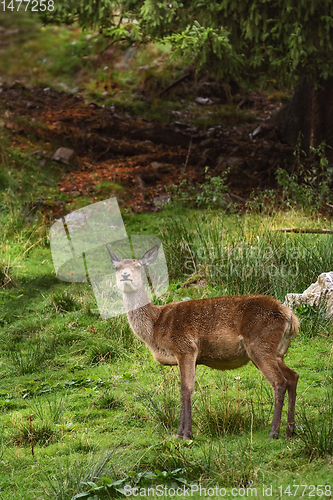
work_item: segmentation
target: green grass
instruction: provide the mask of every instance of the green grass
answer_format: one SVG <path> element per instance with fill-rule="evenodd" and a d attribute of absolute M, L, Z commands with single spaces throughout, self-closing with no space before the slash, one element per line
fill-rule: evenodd
<path fill-rule="evenodd" d="M 175 439 L 180 409 L 178 369 L 158 366 L 147 349 L 133 336 L 124 316 L 105 321 L 100 320 L 89 284 L 65 284 L 55 279 L 48 243 L 39 235 L 47 233 L 43 222 L 13 224 L 13 213 L 18 209 L 14 199 L 12 208 L 1 215 L 2 226 L 7 237 L 2 239 L 3 258 L 14 262 L 10 272 L 16 284 L 0 290 L 0 374 L 1 382 L 0 405 L 2 424 L 0 435 L 1 470 L 0 475 L 1 499 L 57 498 L 68 499 L 91 488 L 99 495 L 123 496 L 116 490 L 127 484 L 143 486 L 201 483 L 203 487 L 225 487 L 229 494 L 232 488 L 258 487 L 258 498 L 262 498 L 262 485 L 272 485 L 276 492 L 279 485 L 298 484 L 329 484 L 332 476 L 332 326 L 319 311 L 303 311 L 300 333 L 289 349 L 286 363 L 300 374 L 296 411 L 298 434 L 291 442 L 285 441 L 286 407 L 283 412 L 281 438 L 275 442 L 267 441 L 272 414 L 273 398 L 271 388 L 253 365 L 222 373 L 198 366 L 193 405 L 194 442 L 183 442 Z M 227 293 L 268 292 L 281 299 L 286 291 L 303 291 L 322 271 L 333 268 L 330 236 L 280 234 L 272 229 L 288 225 L 312 225 L 330 227 L 330 221 L 312 218 L 304 212 L 273 213 L 264 217 L 254 214 L 234 215 L 196 210 L 178 211 L 176 205 L 154 215 L 123 216 L 129 233 L 144 232 L 161 236 L 166 251 L 172 281 L 169 291 L 160 301 L 180 300 L 188 296 L 195 298 Z M 193 271 L 206 278 L 201 286 L 179 287 Z M 286 271 L 272 277 L 266 272 L 272 262 Z M 211 263 L 224 269 L 226 276 L 222 281 L 211 270 Z M 257 272 L 244 274 L 244 265 L 252 265 Z M 194 267 L 185 266 L 188 259 Z"/>
<path fill-rule="evenodd" d="M 192 105 L 191 109 L 195 114 L 196 116 L 193 122 L 195 125 L 207 129 L 215 126 L 222 125 L 228 127 L 232 127 L 246 123 L 252 123 L 256 121 L 256 117 L 254 113 L 242 110 L 235 106 L 231 105 L 222 105 L 214 106 L 212 111 L 208 116 L 206 111 L 202 109 L 202 106 L 198 105 L 196 106 Z"/>
<path fill-rule="evenodd" d="M 97 498 L 121 497 L 120 489 L 127 483 L 138 487 L 200 484 L 206 488 L 218 486 L 231 496 L 232 488 L 258 488 L 257 498 L 265 498 L 262 489 L 272 486 L 275 498 L 279 498 L 278 487 L 296 484 L 330 485 L 333 471 L 332 454 L 332 344 L 333 326 L 320 311 L 304 310 L 301 315 L 301 327 L 286 356 L 287 364 L 300 374 L 296 408 L 297 434 L 291 442 L 283 438 L 287 419 L 286 404 L 283 412 L 281 438 L 276 441 L 267 441 L 272 414 L 273 397 L 271 387 L 252 364 L 241 369 L 222 373 L 198 366 L 193 405 L 193 442 L 175 440 L 180 410 L 179 377 L 177 369 L 158 366 L 146 347 L 134 337 L 124 315 L 102 322 L 89 284 L 62 283 L 55 277 L 48 238 L 50 221 L 45 217 L 29 221 L 22 218 L 23 202 L 39 199 L 61 199 L 57 183 L 62 169 L 48 160 L 42 170 L 34 158 L 25 154 L 37 146 L 27 140 L 25 153 L 13 147 L 2 133 L 0 144 L 1 177 L 0 222 L 0 499 L 22 500 L 69 499 L 92 488 Z M 238 213 L 192 209 L 173 204 L 154 214 L 131 215 L 124 210 L 124 221 L 129 234 L 153 234 L 161 238 L 166 253 L 171 281 L 169 289 L 158 303 L 227 294 L 266 293 L 283 300 L 285 293 L 303 291 L 324 271 L 333 270 L 333 256 L 331 235 L 282 234 L 274 230 L 283 227 L 332 227 L 331 219 L 299 210 Z M 89 42 L 79 33 L 61 28 L 55 33 L 38 29 L 26 42 L 30 57 L 42 58 L 41 40 L 46 42 L 45 51 L 60 50 L 58 68 L 49 64 L 45 75 L 39 62 L 36 78 L 49 78 L 61 69 L 61 62 L 74 58 L 57 81 L 69 81 L 78 70 L 75 61 Z M 11 77 L 16 79 L 20 65 L 27 68 L 27 80 L 34 81 L 23 51 L 17 67 L 13 64 Z M 103 196 L 121 189 L 112 183 L 101 183 L 98 188 Z M 133 92 L 131 74 L 119 71 L 115 85 L 126 76 L 127 92 Z M 139 54 L 137 64 L 149 64 L 154 54 Z M 180 287 L 194 274 L 199 280 L 188 287 Z M 11 26 L 10 19 L 0 19 L 8 30 Z M 82 40 L 73 51 L 70 55 L 72 41 Z M 17 57 L 18 46 L 10 48 L 12 57 Z M 57 37 L 64 37 L 59 45 L 50 46 Z M 1 60 L 0 71 L 5 71 L 6 60 Z M 148 75 L 141 77 L 149 90 Z M 169 83 L 161 74 L 161 85 Z M 99 88 L 107 81 L 101 77 Z M 192 498 L 200 498 L 197 491 Z"/>
<path fill-rule="evenodd" d="M 56 87 L 60 90 L 69 90 L 73 88 L 73 78 L 78 80 L 76 84 L 82 84 L 93 67 L 90 58 L 105 47 L 105 42 L 96 35 L 92 37 L 92 31 L 82 34 L 81 30 L 62 27 L 44 27 L 38 21 L 38 17 L 32 13 L 18 12 L 1 12 L 0 25 L 9 30 L 16 28 L 20 30 L 18 34 L 8 36 L 10 42 L 0 60 L 0 76 L 5 75 L 7 80 L 12 81 L 18 79 L 24 83 Z"/>

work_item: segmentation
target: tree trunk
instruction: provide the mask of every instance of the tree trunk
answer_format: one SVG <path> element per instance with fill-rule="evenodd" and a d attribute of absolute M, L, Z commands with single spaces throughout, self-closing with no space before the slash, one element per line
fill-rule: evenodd
<path fill-rule="evenodd" d="M 333 147 L 333 79 L 332 77 L 327 80 L 321 80 L 313 91 L 313 104 L 312 127 L 312 131 L 310 143 L 311 146 L 316 147 L 323 141 L 330 146 Z"/>
<path fill-rule="evenodd" d="M 310 146 L 316 147 L 323 142 L 333 147 L 333 78 L 316 82 L 301 82 L 295 88 L 293 97 L 283 110 L 279 125 L 279 133 L 281 141 L 295 146 L 300 135 L 301 137 L 301 149 L 309 154 Z"/>

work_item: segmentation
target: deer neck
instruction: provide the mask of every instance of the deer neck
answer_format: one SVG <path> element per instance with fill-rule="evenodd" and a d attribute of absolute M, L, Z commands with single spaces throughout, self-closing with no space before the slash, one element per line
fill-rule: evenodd
<path fill-rule="evenodd" d="M 159 315 L 159 308 L 151 303 L 145 290 L 142 288 L 133 292 L 124 292 L 123 297 L 125 309 L 131 327 L 134 333 L 145 342 L 148 346 L 153 347 L 153 327 Z"/>

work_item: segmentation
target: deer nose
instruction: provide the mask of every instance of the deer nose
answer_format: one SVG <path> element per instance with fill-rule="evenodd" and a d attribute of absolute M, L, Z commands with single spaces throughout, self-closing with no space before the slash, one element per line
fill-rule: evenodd
<path fill-rule="evenodd" d="M 129 272 L 124 271 L 121 276 L 123 280 L 127 280 L 129 278 L 130 274 L 131 273 L 127 273 Z"/>

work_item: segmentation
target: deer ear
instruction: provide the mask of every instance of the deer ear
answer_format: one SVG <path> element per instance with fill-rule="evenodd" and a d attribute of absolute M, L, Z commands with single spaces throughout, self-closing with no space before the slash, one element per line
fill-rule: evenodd
<path fill-rule="evenodd" d="M 107 245 L 105 245 L 110 257 L 112 263 L 114 267 L 118 264 L 121 260 L 116 254 L 109 249 Z"/>
<path fill-rule="evenodd" d="M 157 243 L 156 245 L 146 252 L 140 260 L 141 263 L 145 265 L 153 264 L 156 260 L 158 255 L 159 246 Z"/>

